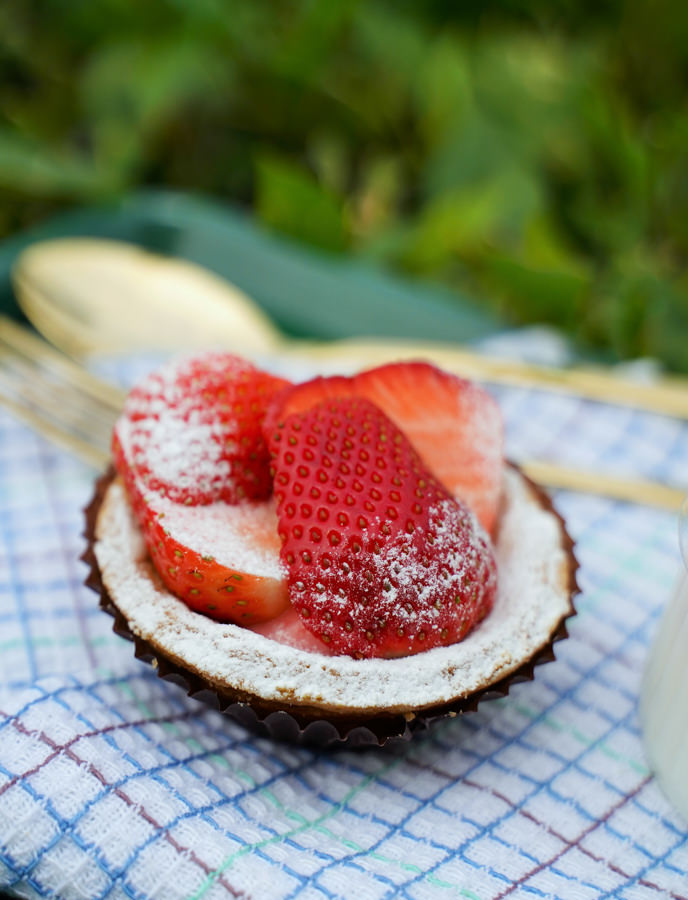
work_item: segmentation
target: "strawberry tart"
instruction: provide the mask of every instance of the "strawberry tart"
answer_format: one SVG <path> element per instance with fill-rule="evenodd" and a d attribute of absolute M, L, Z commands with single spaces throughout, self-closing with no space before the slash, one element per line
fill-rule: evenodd
<path fill-rule="evenodd" d="M 116 617 L 115 629 L 135 641 L 138 655 L 154 663 L 161 674 L 270 734 L 319 743 L 383 743 L 389 736 L 408 735 L 434 718 L 472 709 L 483 696 L 506 692 L 513 679 L 531 677 L 534 665 L 552 657 L 552 642 L 564 636 L 576 586 L 572 542 L 544 493 L 503 460 L 503 426 L 497 402 L 481 387 L 422 362 L 398 362 L 349 376 L 320 377 L 296 385 L 260 369 L 236 355 L 214 352 L 171 362 L 133 389 L 113 433 L 113 467 L 100 481 L 87 513 L 89 584 L 100 592 L 102 605 Z"/>

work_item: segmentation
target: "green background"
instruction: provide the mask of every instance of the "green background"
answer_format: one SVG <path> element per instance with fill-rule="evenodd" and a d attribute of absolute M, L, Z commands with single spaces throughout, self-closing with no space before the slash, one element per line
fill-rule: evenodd
<path fill-rule="evenodd" d="M 0 238 L 21 233 L 73 208 L 95 206 L 101 219 L 113 210 L 149 243 L 217 265 L 233 262 L 219 247 L 225 234 L 255 254 L 234 252 L 241 280 L 294 333 L 371 332 L 412 333 L 425 321 L 438 336 L 471 338 L 502 324 L 549 322 L 608 359 L 652 354 L 672 369 L 688 371 L 688 215 L 688 5 L 670 0 L 611 2 L 520 0 L 469 2 L 223 0 L 62 0 L 2 0 L 0 15 Z M 205 204 L 150 189 L 188 193 L 231 206 L 220 232 L 218 206 L 205 205 L 218 246 L 212 254 L 199 231 L 161 217 L 160 204 L 175 202 L 178 217 Z"/>

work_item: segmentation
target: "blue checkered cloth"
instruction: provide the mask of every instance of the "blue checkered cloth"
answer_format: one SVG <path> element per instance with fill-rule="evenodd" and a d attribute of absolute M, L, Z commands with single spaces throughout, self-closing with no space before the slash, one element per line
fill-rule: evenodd
<path fill-rule="evenodd" d="M 562 491 L 554 499 L 577 543 L 582 591 L 568 640 L 557 646 L 557 661 L 538 669 L 534 682 L 517 685 L 505 699 L 484 702 L 477 713 L 444 722 L 392 749 L 324 754 L 252 736 L 231 720 L 197 703 L 134 658 L 131 645 L 116 637 L 84 580 L 81 510 L 91 495 L 94 473 L 0 411 L 0 888 L 19 896 L 64 900 L 272 898 L 283 900 L 419 898 L 626 898 L 688 897 L 688 832 L 653 780 L 643 749 L 636 708 L 647 647 L 680 568 L 674 514 Z M 688 485 L 688 426 L 675 420 L 528 390 L 502 389 L 497 392 L 507 423 L 509 453 Z"/>

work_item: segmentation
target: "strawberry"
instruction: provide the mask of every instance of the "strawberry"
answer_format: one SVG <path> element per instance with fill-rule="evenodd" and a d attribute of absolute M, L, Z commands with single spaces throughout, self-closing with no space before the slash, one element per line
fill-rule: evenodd
<path fill-rule="evenodd" d="M 277 642 L 291 646 L 297 649 L 328 655 L 333 655 L 332 650 L 310 631 L 305 628 L 295 608 L 289 605 L 283 612 L 272 619 L 253 626 L 251 630 Z"/>
<path fill-rule="evenodd" d="M 238 357 L 217 353 L 185 360 L 152 375 L 131 393 L 113 433 L 113 452 L 116 469 L 122 477 L 155 567 L 164 584 L 193 609 L 220 620 L 249 625 L 277 616 L 288 604 L 288 593 L 280 560 L 274 503 L 268 499 L 272 487 L 266 446 L 260 429 L 268 396 L 288 382 L 259 371 Z"/>
<path fill-rule="evenodd" d="M 144 535 L 154 565 L 166 587 L 193 609 L 220 621 L 231 622 L 247 626 L 272 619 L 290 605 L 284 574 L 279 562 L 279 544 L 273 503 L 215 504 L 197 510 L 168 502 L 163 512 L 151 513 L 144 525 Z M 191 549 L 198 540 L 196 530 L 200 527 L 207 533 L 215 527 L 222 555 L 217 557 L 206 551 Z M 208 516 L 211 509 L 216 515 Z"/>
<path fill-rule="evenodd" d="M 279 558 L 280 547 L 274 501 L 228 504 L 221 501 L 201 507 L 178 503 L 147 491 L 144 484 L 127 464 L 116 432 L 113 443 L 115 467 L 122 476 L 155 569 L 165 586 L 194 610 L 217 620 L 250 626 L 277 617 L 289 604 L 285 572 Z"/>
<path fill-rule="evenodd" d="M 471 382 L 445 372 L 430 364 L 422 362 L 401 362 L 386 365 L 362 372 L 350 378 L 339 376 L 318 379 L 281 390 L 268 407 L 265 422 L 265 432 L 268 436 L 275 431 L 275 426 L 293 413 L 305 410 L 327 398 L 352 395 L 366 398 L 378 406 L 406 435 L 430 471 L 452 494 L 467 503 L 487 531 L 493 533 L 496 524 L 501 491 L 503 456 L 503 430 L 500 412 L 496 402 L 485 390 Z"/>
<path fill-rule="evenodd" d="M 211 503 L 220 500 L 233 504 L 243 499 L 266 499 L 271 493 L 268 455 L 261 427 L 267 403 L 274 392 L 288 384 L 285 380 L 260 371 L 238 356 L 217 352 L 175 362 L 152 374 L 130 393 L 115 429 L 128 465 L 148 490 L 191 505 Z"/>
<path fill-rule="evenodd" d="M 466 508 L 430 473 L 406 437 L 380 409 L 363 397 L 336 397 L 285 417 L 271 437 L 281 555 L 287 569 L 290 598 L 304 625 L 333 651 L 358 657 L 406 655 L 458 641 L 491 609 L 496 589 L 496 567 L 489 540 Z"/>

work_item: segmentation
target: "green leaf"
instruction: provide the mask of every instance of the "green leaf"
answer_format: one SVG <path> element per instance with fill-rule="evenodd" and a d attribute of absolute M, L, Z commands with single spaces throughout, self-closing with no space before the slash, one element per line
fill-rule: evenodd
<path fill-rule="evenodd" d="M 284 30 L 271 62 L 275 70 L 286 76 L 303 81 L 313 79 L 327 65 L 335 47 L 340 41 L 343 29 L 353 15 L 357 0 L 328 0 L 324 3 L 317 0 L 302 0 L 297 5 L 294 20 Z"/>
<path fill-rule="evenodd" d="M 657 358 L 675 370 L 688 372 L 688 355 L 685 348 L 688 344 L 688 280 L 676 278 L 665 272 L 661 263 L 644 248 L 638 247 L 633 254 L 614 260 L 602 277 L 596 291 L 596 301 L 587 312 L 584 323 L 584 336 L 599 345 L 611 347 L 618 358 L 649 356 Z"/>
<path fill-rule="evenodd" d="M 257 212 L 264 223 L 288 235 L 328 250 L 341 251 L 348 245 L 348 232 L 343 202 L 333 193 L 318 182 L 310 172 L 289 161 L 268 155 L 258 156 L 256 164 L 257 178 Z"/>
<path fill-rule="evenodd" d="M 358 49 L 375 69 L 400 85 L 410 85 L 416 78 L 426 56 L 428 44 L 428 34 L 420 22 L 398 9 L 391 14 L 380 5 L 372 3 L 361 3 L 357 8 L 353 23 L 353 35 Z"/>
<path fill-rule="evenodd" d="M 0 128 L 0 185 L 19 193 L 37 197 L 84 197 L 107 193 L 114 187 L 105 176 L 88 158 L 73 151 L 61 150 L 21 136 L 14 132 Z"/>
<path fill-rule="evenodd" d="M 96 155 L 104 164 L 121 172 L 128 172 L 145 158 L 151 137 L 165 122 L 176 116 L 181 108 L 194 102 L 206 105 L 214 97 L 226 97 L 232 83 L 232 66 L 206 45 L 174 37 L 145 42 L 135 41 L 103 46 L 93 57 L 83 76 L 81 88 L 84 107 L 91 121 Z"/>
<path fill-rule="evenodd" d="M 586 295 L 590 287 L 589 279 L 570 272 L 544 269 L 529 265 L 517 259 L 494 255 L 487 260 L 484 271 L 485 282 L 502 301 L 502 311 L 515 321 L 523 323 L 548 323 L 575 333 Z"/>
<path fill-rule="evenodd" d="M 537 185 L 528 173 L 512 167 L 504 170 L 490 178 L 463 186 L 452 191 L 443 191 L 427 205 L 414 228 L 403 257 L 404 264 L 416 271 L 432 271 L 447 263 L 454 256 L 469 258 L 475 255 L 482 256 L 495 244 L 507 247 L 518 241 L 524 224 L 542 206 Z"/>
<path fill-rule="evenodd" d="M 429 153 L 426 159 L 422 179 L 424 194 L 429 197 L 435 197 L 458 188 L 495 177 L 506 167 L 513 163 L 513 156 L 509 151 L 507 136 L 496 124 L 488 119 L 478 110 L 473 110 L 465 119 L 457 123 L 447 131 L 444 137 Z"/>
<path fill-rule="evenodd" d="M 650 211 L 650 178 L 651 166 L 645 139 L 641 134 L 632 132 L 628 113 L 620 99 L 599 92 L 587 97 L 581 108 L 581 128 L 586 137 L 584 168 L 577 174 L 578 181 L 577 190 L 570 207 L 571 218 L 576 228 L 595 244 L 598 251 L 606 255 L 628 252 L 641 241 L 647 228 Z"/>
<path fill-rule="evenodd" d="M 344 141 L 336 135 L 331 133 L 315 133 L 310 139 L 308 149 L 308 158 L 314 169 L 319 181 L 337 195 L 342 195 L 346 190 L 350 169 L 350 161 L 347 147 Z"/>
<path fill-rule="evenodd" d="M 374 157 L 364 162 L 360 177 L 360 185 L 350 206 L 351 227 L 357 239 L 357 247 L 363 250 L 384 231 L 390 227 L 394 228 L 398 222 L 398 212 L 402 199 L 404 184 L 402 167 L 399 158 L 390 155 Z"/>
<path fill-rule="evenodd" d="M 348 88 L 348 93 L 355 89 L 356 96 L 351 98 L 356 108 L 365 108 L 379 120 L 380 125 L 397 128 L 403 127 L 410 103 L 410 95 L 427 52 L 427 35 L 421 24 L 400 12 L 391 15 L 380 6 L 370 3 L 363 3 L 357 9 L 351 28 L 352 51 L 349 57 L 348 64 L 358 76 Z M 338 80 L 346 86 L 351 77 L 345 67 Z"/>
<path fill-rule="evenodd" d="M 448 132 L 460 129 L 472 103 L 472 80 L 466 55 L 459 41 L 451 35 L 444 33 L 428 47 L 427 54 L 411 87 L 418 115 L 418 126 L 428 146 L 436 145 Z"/>
<path fill-rule="evenodd" d="M 404 265 L 411 270 L 431 272 L 446 264 L 456 253 L 472 251 L 488 241 L 497 228 L 501 217 L 501 188 L 495 181 L 485 183 L 442 194 L 426 208 L 413 231 L 411 238 L 402 258 Z"/>
<path fill-rule="evenodd" d="M 540 210 L 531 217 L 523 229 L 522 260 L 529 265 L 547 271 L 556 272 L 578 276 L 584 279 L 588 276 L 588 268 L 581 258 L 563 238 L 561 232 L 555 227 L 552 217 L 545 214 L 544 210 Z"/>

